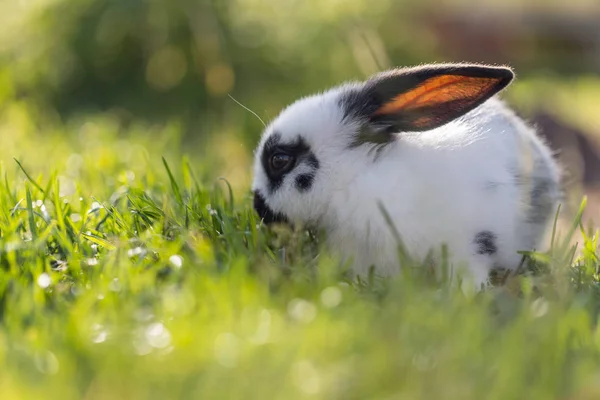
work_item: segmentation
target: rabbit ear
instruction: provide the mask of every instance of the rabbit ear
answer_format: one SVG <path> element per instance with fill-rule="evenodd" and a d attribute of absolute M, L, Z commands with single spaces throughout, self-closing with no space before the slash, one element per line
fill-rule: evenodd
<path fill-rule="evenodd" d="M 369 104 L 367 115 L 370 122 L 392 128 L 396 131 L 425 131 L 441 126 L 469 112 L 506 87 L 515 78 L 510 68 L 476 65 L 450 64 L 420 66 L 415 68 L 395 70 L 380 74 L 367 81 L 363 92 L 369 99 L 362 104 Z"/>

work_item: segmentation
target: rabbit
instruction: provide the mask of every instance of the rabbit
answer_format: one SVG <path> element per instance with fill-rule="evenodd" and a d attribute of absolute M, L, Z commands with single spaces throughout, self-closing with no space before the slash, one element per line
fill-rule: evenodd
<path fill-rule="evenodd" d="M 266 127 L 254 152 L 252 186 L 254 208 L 264 223 L 300 224 L 324 231 L 327 248 L 349 263 L 353 276 L 366 276 L 373 267 L 376 274 L 384 277 L 396 275 L 401 269 L 398 253 L 398 235 L 410 257 L 422 260 L 432 255 L 436 261 L 445 247 L 453 281 L 461 274 L 461 280 L 475 285 L 478 290 L 489 284 L 490 272 L 497 268 L 514 271 L 523 260 L 519 250 L 533 250 L 540 245 L 560 199 L 561 172 L 552 151 L 530 126 L 500 98 L 501 92 L 516 78 L 512 67 L 472 63 L 434 63 L 388 70 L 373 75 L 363 81 L 349 81 L 322 92 L 303 97 L 284 108 Z"/>

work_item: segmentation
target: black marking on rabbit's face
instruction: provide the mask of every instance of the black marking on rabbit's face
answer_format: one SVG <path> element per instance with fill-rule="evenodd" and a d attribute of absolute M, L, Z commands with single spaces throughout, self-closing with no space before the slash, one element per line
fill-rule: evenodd
<path fill-rule="evenodd" d="M 312 186 L 319 166 L 319 162 L 315 155 L 302 137 L 298 136 L 294 142 L 288 143 L 282 143 L 280 134 L 276 132 L 271 135 L 267 140 L 264 145 L 261 157 L 261 162 L 268 179 L 268 189 L 271 194 L 278 190 L 281 186 L 286 176 L 296 168 L 299 164 L 304 164 L 310 167 L 311 171 L 302 174 L 295 178 L 296 188 L 300 191 L 306 191 Z"/>
<path fill-rule="evenodd" d="M 305 174 L 302 174 L 297 176 L 295 180 L 295 185 L 298 190 L 302 192 L 305 191 L 309 190 L 311 188 L 314 181 L 314 177 L 315 177 L 314 173 L 309 173 Z"/>
<path fill-rule="evenodd" d="M 266 203 L 265 199 L 259 191 L 255 191 L 253 205 L 255 210 L 258 214 L 265 224 L 279 223 L 287 223 L 287 218 L 282 214 L 274 212 Z"/>
<path fill-rule="evenodd" d="M 295 184 L 297 189 L 302 192 L 309 190 L 312 186 L 316 175 L 316 171 L 318 170 L 319 166 L 319 162 L 316 157 L 311 151 L 306 158 L 306 163 L 313 169 L 311 172 L 298 175 L 295 180 Z"/>
<path fill-rule="evenodd" d="M 474 241 L 477 246 L 477 254 L 486 255 L 494 255 L 497 251 L 496 236 L 493 232 L 489 231 L 481 231 L 475 235 Z"/>

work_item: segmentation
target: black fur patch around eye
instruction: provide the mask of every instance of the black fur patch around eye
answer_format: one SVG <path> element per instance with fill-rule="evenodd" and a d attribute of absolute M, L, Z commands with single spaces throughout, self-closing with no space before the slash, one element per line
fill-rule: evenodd
<path fill-rule="evenodd" d="M 312 186 L 316 173 L 319 168 L 319 162 L 315 155 L 302 137 L 298 136 L 294 142 L 290 143 L 281 143 L 281 134 L 275 132 L 266 140 L 261 156 L 261 162 L 268 178 L 268 189 L 270 193 L 275 192 L 282 185 L 286 175 L 293 171 L 295 167 L 303 163 L 311 168 L 312 171 L 298 176 L 295 181 L 296 187 L 301 191 L 306 191 Z M 275 152 L 283 152 L 295 158 L 295 166 L 284 173 L 276 173 L 269 168 L 269 160 Z"/>
<path fill-rule="evenodd" d="M 477 246 L 477 253 L 484 255 L 492 255 L 497 252 L 496 235 L 490 231 L 482 231 L 475 235 L 474 241 Z"/>
<path fill-rule="evenodd" d="M 278 147 L 281 139 L 281 135 L 279 133 L 275 132 L 267 139 L 264 145 L 261 156 L 261 162 L 266 173 L 269 179 L 269 190 L 272 192 L 276 190 L 280 186 L 283 181 L 283 176 L 274 176 L 269 173 L 269 159 Z"/>
<path fill-rule="evenodd" d="M 302 192 L 308 190 L 312 187 L 314 180 L 315 175 L 312 173 L 308 173 L 306 174 L 302 174 L 297 176 L 295 180 L 295 183 L 298 190 Z"/>
<path fill-rule="evenodd" d="M 270 153 L 273 149 L 279 145 L 281 138 L 281 134 L 275 132 L 267 139 L 264 146 L 263 155 L 266 154 Z"/>

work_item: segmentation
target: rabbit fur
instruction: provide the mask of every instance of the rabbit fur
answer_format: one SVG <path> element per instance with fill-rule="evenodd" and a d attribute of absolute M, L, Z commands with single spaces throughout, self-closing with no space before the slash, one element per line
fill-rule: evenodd
<path fill-rule="evenodd" d="M 430 253 L 438 256 L 442 245 L 446 245 L 454 275 L 464 267 L 465 277 L 479 288 L 488 282 L 490 272 L 495 268 L 514 270 L 521 262 L 520 250 L 531 250 L 539 246 L 560 199 L 560 170 L 550 150 L 531 127 L 498 97 L 514 78 L 512 69 L 475 64 L 430 64 L 411 68 L 400 68 L 377 74 L 362 82 L 348 82 L 323 92 L 301 98 L 284 109 L 266 128 L 255 151 L 253 178 L 254 208 L 266 223 L 299 223 L 324 230 L 329 248 L 350 262 L 355 275 L 365 276 L 372 265 L 380 276 L 396 275 L 400 269 L 395 228 L 411 258 L 422 260 Z"/>

